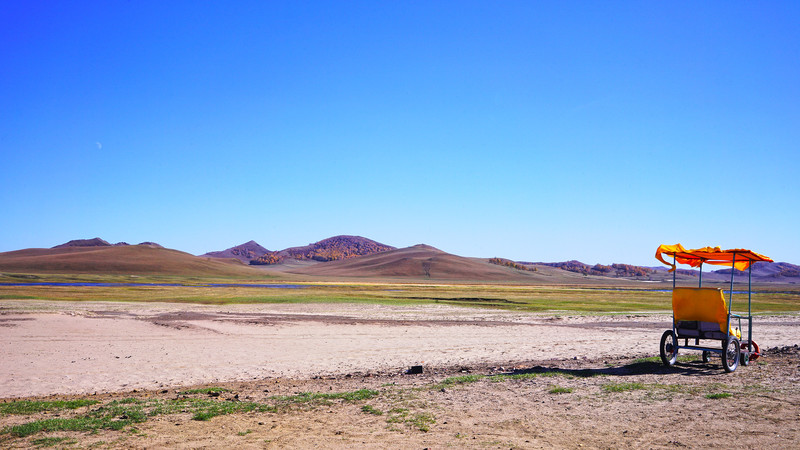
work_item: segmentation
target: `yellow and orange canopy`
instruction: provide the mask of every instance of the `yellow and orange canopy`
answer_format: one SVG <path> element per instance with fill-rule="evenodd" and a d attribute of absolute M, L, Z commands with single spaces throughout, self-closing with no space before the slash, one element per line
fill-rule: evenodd
<path fill-rule="evenodd" d="M 698 249 L 687 250 L 681 244 L 671 245 L 664 244 L 658 247 L 655 257 L 664 264 L 671 266 L 670 272 L 675 271 L 675 264 L 664 259 L 664 255 L 674 256 L 676 262 L 683 264 L 687 264 L 693 267 L 697 267 L 704 263 L 727 266 L 732 266 L 739 270 L 745 270 L 754 262 L 760 261 L 773 262 L 770 258 L 746 249 L 732 249 L 722 250 L 718 247 L 706 247 Z"/>

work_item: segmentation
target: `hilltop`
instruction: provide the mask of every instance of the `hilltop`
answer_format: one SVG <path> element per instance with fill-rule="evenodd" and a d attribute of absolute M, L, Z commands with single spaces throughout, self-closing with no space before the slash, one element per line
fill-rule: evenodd
<path fill-rule="evenodd" d="M 396 249 L 390 246 L 359 236 L 340 235 L 325 239 L 305 246 L 288 248 L 280 251 L 267 253 L 249 262 L 254 265 L 268 265 L 280 263 L 288 259 L 301 260 L 311 260 L 319 262 L 326 262 L 347 259 L 379 253 Z"/>
<path fill-rule="evenodd" d="M 130 244 L 123 242 L 119 242 L 115 244 L 112 244 L 98 237 L 90 239 L 82 239 L 72 240 L 66 243 L 54 246 L 52 249 L 83 247 L 100 247 L 123 246 L 129 246 Z M 149 242 L 145 241 L 137 245 L 158 248 L 164 248 L 164 247 L 154 242 Z"/>
<path fill-rule="evenodd" d="M 243 244 L 220 251 L 214 251 L 201 255 L 202 257 L 225 258 L 234 258 L 246 264 L 249 264 L 249 262 L 271 252 L 256 242 L 252 240 Z"/>

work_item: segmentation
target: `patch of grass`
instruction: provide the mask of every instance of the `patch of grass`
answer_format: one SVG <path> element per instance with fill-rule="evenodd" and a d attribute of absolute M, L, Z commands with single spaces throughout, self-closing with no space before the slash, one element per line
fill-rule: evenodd
<path fill-rule="evenodd" d="M 262 412 L 274 412 L 278 409 L 270 405 L 246 402 L 232 402 L 201 399 L 151 400 L 139 400 L 130 398 L 110 402 L 85 414 L 68 418 L 50 418 L 4 428 L 0 433 L 13 435 L 19 437 L 24 437 L 43 432 L 67 431 L 90 432 L 102 429 L 113 430 L 121 430 L 134 424 L 147 421 L 149 417 L 187 412 L 192 413 L 195 420 L 207 420 L 215 416 L 241 412 L 257 411 Z"/>
<path fill-rule="evenodd" d="M 357 391 L 334 393 L 316 393 L 306 392 L 291 396 L 273 396 L 272 399 L 282 403 L 307 404 L 308 403 L 326 403 L 332 400 L 342 400 L 346 402 L 353 402 L 372 399 L 380 394 L 377 390 L 362 389 Z"/>
<path fill-rule="evenodd" d="M 419 430 L 427 433 L 430 429 L 430 425 L 436 423 L 435 417 L 429 413 L 417 413 L 411 417 L 406 420 L 408 424 L 415 427 Z"/>
<path fill-rule="evenodd" d="M 377 409 L 370 405 L 366 405 L 362 406 L 361 411 L 368 414 L 377 415 L 381 415 L 385 414 L 381 410 Z"/>
<path fill-rule="evenodd" d="M 76 440 L 65 437 L 45 437 L 43 438 L 34 439 L 30 442 L 38 448 L 51 447 L 58 445 L 73 445 L 77 443 Z"/>
<path fill-rule="evenodd" d="M 76 409 L 85 406 L 89 406 L 98 403 L 96 400 L 78 399 L 77 400 L 61 401 L 35 401 L 23 400 L 0 404 L 0 413 L 5 414 L 27 415 L 41 412 L 68 409 Z"/>
<path fill-rule="evenodd" d="M 655 363 L 661 363 L 661 360 L 659 356 L 654 356 L 652 357 L 646 357 L 634 359 L 631 364 Z"/>
<path fill-rule="evenodd" d="M 17 437 L 24 437 L 43 432 L 70 431 L 93 431 L 101 429 L 119 430 L 133 423 L 133 420 L 119 419 L 120 420 L 83 416 L 71 418 L 58 418 L 39 420 L 6 428 L 2 431 Z"/>
<path fill-rule="evenodd" d="M 396 407 L 388 410 L 388 416 L 386 420 L 387 424 L 395 424 L 402 423 L 419 430 L 425 432 L 429 431 L 432 424 L 436 423 L 436 419 L 432 414 L 425 412 L 420 412 L 412 414 L 408 409 L 400 407 Z"/>
<path fill-rule="evenodd" d="M 210 304 L 251 303 L 361 303 L 398 305 L 443 303 L 469 307 L 532 311 L 550 311 L 555 315 L 563 312 L 612 314 L 636 311 L 664 311 L 669 302 L 669 292 L 625 288 L 615 289 L 587 287 L 482 285 L 399 285 L 388 279 L 377 279 L 369 284 L 301 283 L 304 289 L 278 289 L 268 290 L 237 286 L 207 288 L 208 283 L 261 283 L 278 281 L 275 276 L 266 274 L 245 278 L 147 275 L 134 277 L 126 275 L 85 275 L 51 274 L 46 275 L 0 274 L 0 282 L 18 282 L 23 278 L 44 282 L 169 283 L 177 286 L 100 287 L 94 286 L 0 286 L 0 296 L 7 298 L 33 298 L 49 300 L 96 301 L 183 302 Z M 800 291 L 795 287 L 788 287 L 780 292 L 758 292 L 753 295 L 753 311 L 757 313 L 768 312 L 796 312 L 799 308 Z"/>
<path fill-rule="evenodd" d="M 207 421 L 214 417 L 236 413 L 256 411 L 259 412 L 276 412 L 277 408 L 273 406 L 251 402 L 239 402 L 217 401 L 206 401 L 199 405 L 196 409 L 192 419 L 198 421 Z"/>
<path fill-rule="evenodd" d="M 217 413 L 213 411 L 203 410 L 205 411 L 199 411 L 194 414 L 192 418 L 193 420 L 200 421 L 206 421 L 221 414 Z"/>
<path fill-rule="evenodd" d="M 388 423 L 399 423 L 404 422 L 409 413 L 409 409 L 398 407 L 396 407 L 389 410 L 389 416 L 386 421 Z"/>
<path fill-rule="evenodd" d="M 547 391 L 551 394 L 557 394 L 570 393 L 574 390 L 571 388 L 557 386 L 553 386 Z"/>
<path fill-rule="evenodd" d="M 732 393 L 722 392 L 720 393 L 713 393 L 707 394 L 706 393 L 705 398 L 712 399 L 720 399 L 732 397 Z"/>
<path fill-rule="evenodd" d="M 247 430 L 238 432 L 237 435 L 240 436 L 245 436 L 253 432 L 249 429 Z"/>
<path fill-rule="evenodd" d="M 0 294 L 0 300 L 33 300 L 38 299 L 38 297 L 27 295 L 4 294 L 3 294 Z"/>
<path fill-rule="evenodd" d="M 563 377 L 568 379 L 572 379 L 576 377 L 591 377 L 599 375 L 590 369 L 585 370 L 569 371 L 553 370 L 542 372 L 529 372 L 510 374 L 482 375 L 478 374 L 449 377 L 431 387 L 431 389 L 438 389 L 450 387 L 457 385 L 473 383 L 485 379 L 492 383 L 514 380 L 528 380 L 541 377 Z"/>
<path fill-rule="evenodd" d="M 147 421 L 149 417 L 187 412 L 192 414 L 194 420 L 205 421 L 217 416 L 245 412 L 278 412 L 278 406 L 260 403 L 223 401 L 210 399 L 188 398 L 169 400 L 144 400 L 132 398 L 127 398 L 112 401 L 84 414 L 73 417 L 43 419 L 4 428 L 0 432 L 18 437 L 24 437 L 44 432 L 68 431 L 91 432 L 102 429 L 113 430 L 121 430 L 134 424 Z M 293 396 L 272 398 L 280 403 L 287 404 L 316 404 L 339 400 L 346 402 L 354 402 L 370 399 L 379 395 L 378 391 L 363 389 L 351 392 L 329 393 L 305 393 Z M 98 403 L 93 400 L 74 400 L 76 401 L 44 402 L 22 401 L 2 404 L 3 412 L 7 414 L 31 414 L 44 411 L 63 409 L 73 409 Z M 205 388 L 184 392 L 189 393 L 210 393 L 228 391 L 222 388 Z"/>
<path fill-rule="evenodd" d="M 573 379 L 577 377 L 584 378 L 599 376 L 599 374 L 590 369 L 585 369 L 583 370 L 568 371 L 556 370 L 551 370 L 543 372 L 530 372 L 518 373 L 509 375 L 505 374 L 493 375 L 489 377 L 489 380 L 493 382 L 499 382 L 511 380 L 527 380 L 542 377 L 548 378 L 551 377 L 563 377 L 567 379 Z"/>
<path fill-rule="evenodd" d="M 642 383 L 634 382 L 628 382 L 626 383 L 609 383 L 602 385 L 602 389 L 607 392 L 623 392 L 628 391 L 645 389 L 645 387 Z"/>

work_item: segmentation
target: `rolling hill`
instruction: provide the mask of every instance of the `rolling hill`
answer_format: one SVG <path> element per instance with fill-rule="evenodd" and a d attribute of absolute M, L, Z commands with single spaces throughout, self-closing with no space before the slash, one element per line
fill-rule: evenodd
<path fill-rule="evenodd" d="M 547 283 L 557 269 L 546 268 L 542 271 L 520 270 L 491 263 L 486 259 L 462 257 L 448 253 L 427 245 L 421 244 L 406 248 L 397 249 L 361 257 L 286 269 L 285 273 L 327 278 L 371 278 L 407 280 L 469 281 L 478 282 L 514 282 Z M 578 279 L 578 275 L 566 273 L 568 278 Z"/>
<path fill-rule="evenodd" d="M 138 275 L 155 275 L 249 277 L 263 275 L 263 272 L 231 259 L 226 260 L 198 257 L 184 252 L 145 244 L 117 246 L 107 245 L 61 247 L 49 249 L 29 249 L 0 253 L 0 271 L 18 273 L 44 273 Z"/>
<path fill-rule="evenodd" d="M 33 273 L 196 276 L 258 278 L 271 275 L 308 280 L 322 279 L 393 280 L 405 282 L 448 281 L 460 282 L 592 285 L 640 285 L 644 282 L 671 281 L 672 277 L 664 267 L 643 267 L 620 264 L 590 266 L 576 261 L 557 263 L 536 263 L 513 261 L 501 258 L 482 259 L 457 256 L 426 245 L 398 249 L 358 236 L 335 236 L 309 245 L 271 252 L 253 241 L 219 252 L 212 252 L 199 256 L 165 248 L 152 242 L 130 245 L 123 243 L 111 244 L 99 238 L 76 240 L 48 249 L 38 248 L 0 253 L 0 271 L 10 273 Z M 800 284 L 800 266 L 780 262 L 754 265 L 753 282 Z M 702 281 L 720 283 L 730 280 L 730 269 L 725 268 L 714 271 L 705 270 Z M 678 269 L 678 280 L 693 283 L 698 279 L 697 271 Z M 737 272 L 736 282 L 747 282 L 746 272 Z M 263 262 L 254 262 L 253 256 L 262 253 Z"/>

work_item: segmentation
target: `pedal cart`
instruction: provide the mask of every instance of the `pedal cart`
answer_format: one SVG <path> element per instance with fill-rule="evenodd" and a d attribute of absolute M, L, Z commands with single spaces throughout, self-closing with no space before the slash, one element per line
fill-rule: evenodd
<path fill-rule="evenodd" d="M 676 361 L 679 350 L 701 350 L 703 362 L 708 362 L 712 353 L 721 354 L 723 368 L 727 372 L 734 372 L 740 363 L 745 366 L 760 356 L 759 349 L 752 337 L 752 319 L 751 308 L 752 286 L 752 265 L 757 262 L 774 262 L 770 258 L 746 249 L 736 249 L 722 250 L 718 247 L 707 247 L 699 249 L 687 250 L 680 244 L 659 246 L 655 255 L 658 260 L 671 267 L 670 271 L 673 275 L 673 287 L 672 296 L 673 318 L 672 328 L 663 333 L 660 343 L 660 355 L 663 363 L 667 366 L 672 366 Z M 727 302 L 722 289 L 702 287 L 702 267 L 704 263 L 716 265 L 731 266 L 731 279 Z M 733 314 L 731 310 L 734 290 L 734 269 L 748 270 L 748 304 L 747 315 Z M 676 263 L 687 264 L 692 267 L 700 269 L 698 288 L 676 287 Z M 716 346 L 701 345 L 701 340 L 719 341 Z M 742 318 L 747 326 L 746 338 L 742 338 Z M 663 258 L 671 255 L 672 263 Z M 739 327 L 733 328 L 735 318 Z"/>

